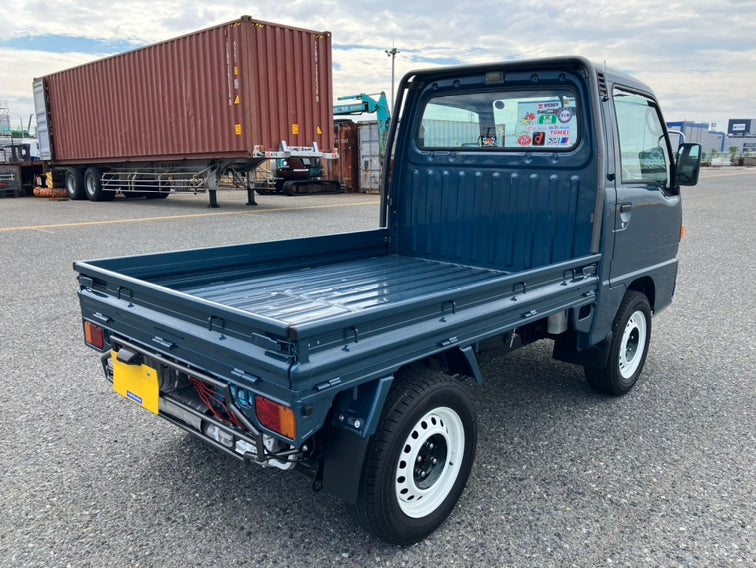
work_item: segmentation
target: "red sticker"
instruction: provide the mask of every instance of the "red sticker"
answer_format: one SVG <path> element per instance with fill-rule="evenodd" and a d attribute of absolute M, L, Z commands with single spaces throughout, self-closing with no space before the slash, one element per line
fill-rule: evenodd
<path fill-rule="evenodd" d="M 523 135 L 518 138 L 518 144 L 522 146 L 527 146 L 531 145 L 532 141 L 531 137 L 527 135 Z"/>

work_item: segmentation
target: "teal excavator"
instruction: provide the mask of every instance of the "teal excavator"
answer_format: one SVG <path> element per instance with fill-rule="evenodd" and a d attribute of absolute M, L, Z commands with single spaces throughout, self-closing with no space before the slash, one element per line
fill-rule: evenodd
<path fill-rule="evenodd" d="M 334 116 L 363 114 L 366 113 L 376 113 L 378 127 L 381 158 L 385 154 L 386 142 L 390 121 L 390 109 L 384 92 L 379 93 L 372 96 L 378 96 L 377 100 L 366 94 L 339 97 L 338 101 L 347 100 L 354 100 L 360 102 L 353 102 L 345 104 L 336 105 L 332 108 Z"/>

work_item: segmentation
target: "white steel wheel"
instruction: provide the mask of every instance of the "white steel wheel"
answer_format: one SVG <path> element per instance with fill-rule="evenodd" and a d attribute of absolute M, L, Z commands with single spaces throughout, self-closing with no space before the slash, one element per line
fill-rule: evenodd
<path fill-rule="evenodd" d="M 382 540 L 395 544 L 406 545 L 419 541 L 440 526 L 453 510 L 465 486 L 473 464 L 477 439 L 477 417 L 472 399 L 460 381 L 446 375 L 433 373 L 414 375 L 404 373 L 396 378 L 383 408 L 375 434 L 371 438 L 363 463 L 357 498 L 350 506 L 352 514 L 363 527 Z"/>
<path fill-rule="evenodd" d="M 637 310 L 630 316 L 625 327 L 622 337 L 619 354 L 619 371 L 623 378 L 630 379 L 636 372 L 642 363 L 646 341 L 647 331 L 648 327 L 645 315 L 642 311 Z"/>
<path fill-rule="evenodd" d="M 647 297 L 641 292 L 630 290 L 625 295 L 620 305 L 612 327 L 612 334 L 608 349 L 608 357 L 604 366 L 599 368 L 586 366 L 584 370 L 589 385 L 598 391 L 609 394 L 620 395 L 629 392 L 638 380 L 647 356 L 651 333 L 651 308 Z"/>
<path fill-rule="evenodd" d="M 458 476 L 464 455 L 465 447 L 465 433 L 462 421 L 458 414 L 449 407 L 432 409 L 416 423 L 406 440 L 396 469 L 395 490 L 399 506 L 403 513 L 412 518 L 422 518 L 437 509 L 450 493 Z"/>

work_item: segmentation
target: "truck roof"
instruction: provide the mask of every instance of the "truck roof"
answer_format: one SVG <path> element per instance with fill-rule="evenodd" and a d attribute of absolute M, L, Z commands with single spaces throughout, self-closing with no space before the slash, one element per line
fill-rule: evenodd
<path fill-rule="evenodd" d="M 463 65 L 421 69 L 409 72 L 405 76 L 404 81 L 411 78 L 421 79 L 425 76 L 431 76 L 436 77 L 450 75 L 458 75 L 462 72 L 466 73 L 487 72 L 498 68 L 504 71 L 531 70 L 536 70 L 540 68 L 548 68 L 561 67 L 578 69 L 583 68 L 598 73 L 602 73 L 609 81 L 620 83 L 634 89 L 653 94 L 653 90 L 645 83 L 632 76 L 607 66 L 603 63 L 597 63 L 581 56 L 559 56 L 555 57 L 509 60 L 473 65 Z"/>

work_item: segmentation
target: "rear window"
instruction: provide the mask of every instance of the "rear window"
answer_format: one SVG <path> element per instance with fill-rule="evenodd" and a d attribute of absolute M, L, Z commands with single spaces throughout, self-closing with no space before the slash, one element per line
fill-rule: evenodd
<path fill-rule="evenodd" d="M 426 102 L 417 134 L 417 144 L 424 149 L 455 149 L 516 150 L 549 151 L 574 149 L 579 140 L 579 110 L 574 92 L 567 89 L 472 92 L 432 97 Z"/>

